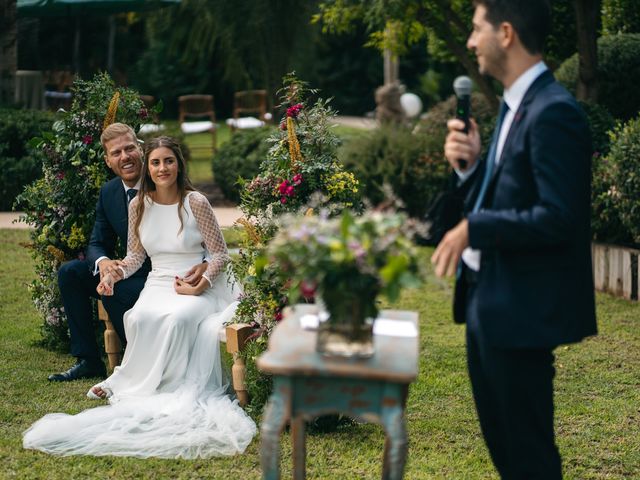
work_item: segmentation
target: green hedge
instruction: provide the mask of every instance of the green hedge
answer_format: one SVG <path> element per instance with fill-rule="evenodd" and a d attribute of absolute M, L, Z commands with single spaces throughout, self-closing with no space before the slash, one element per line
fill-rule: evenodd
<path fill-rule="evenodd" d="M 266 159 L 270 144 L 266 140 L 274 131 L 274 127 L 263 127 L 254 129 L 240 130 L 236 131 L 231 137 L 216 153 L 212 161 L 212 167 L 214 179 L 227 199 L 236 202 L 240 202 L 240 187 L 238 183 L 239 178 L 249 180 L 253 178 L 259 173 L 261 163 Z"/>
<path fill-rule="evenodd" d="M 11 210 L 16 197 L 26 185 L 32 182 L 40 176 L 42 171 L 42 159 L 40 155 L 29 147 L 28 143 L 33 137 L 40 136 L 43 131 L 50 131 L 55 117 L 49 112 L 2 108 L 0 112 L 0 211 L 6 211 Z"/>
<path fill-rule="evenodd" d="M 341 151 L 340 158 L 348 170 L 352 171 L 361 182 L 364 196 L 376 204 L 384 198 L 383 185 L 387 184 L 392 187 L 394 193 L 405 203 L 408 213 L 415 217 L 422 217 L 439 192 L 447 186 L 451 170 L 443 154 L 443 146 L 447 132 L 446 121 L 454 116 L 456 104 L 455 96 L 436 105 L 429 111 L 427 117 L 416 126 L 413 132 L 403 127 L 384 127 L 347 141 Z M 496 116 L 482 95 L 474 94 L 472 98 L 472 107 L 473 115 L 479 123 L 484 147 L 488 145 Z"/>
<path fill-rule="evenodd" d="M 640 78 L 640 34 L 620 34 L 598 38 L 598 102 L 607 108 L 615 118 L 626 120 L 635 117 L 640 109 L 640 90 L 637 85 Z M 578 76 L 578 58 L 576 53 L 563 63 L 555 73 L 557 79 L 575 94 Z"/>
<path fill-rule="evenodd" d="M 627 231 L 632 243 L 636 246 L 640 245 L 640 115 L 625 124 L 618 127 L 611 133 L 611 149 L 606 159 L 609 168 L 612 173 L 612 185 L 608 192 L 609 196 L 614 200 L 621 223 Z"/>

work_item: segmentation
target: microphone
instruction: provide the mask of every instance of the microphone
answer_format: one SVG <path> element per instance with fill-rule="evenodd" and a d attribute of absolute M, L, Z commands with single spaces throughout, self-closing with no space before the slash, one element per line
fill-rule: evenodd
<path fill-rule="evenodd" d="M 464 133 L 468 133 L 470 126 L 470 99 L 472 87 L 472 82 L 470 78 L 466 76 L 459 76 L 454 80 L 453 87 L 455 93 L 457 97 L 456 117 L 464 122 L 465 125 L 463 131 Z M 467 161 L 459 158 L 458 163 L 460 169 L 465 169 L 467 166 Z"/>

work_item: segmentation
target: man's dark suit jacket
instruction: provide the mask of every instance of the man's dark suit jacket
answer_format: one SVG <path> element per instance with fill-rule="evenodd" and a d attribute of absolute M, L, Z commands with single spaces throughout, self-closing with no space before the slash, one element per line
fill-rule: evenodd
<path fill-rule="evenodd" d="M 591 146 L 589 129 L 582 111 L 573 97 L 555 81 L 552 74 L 547 71 L 537 78 L 526 93 L 514 119 L 480 211 L 468 214 L 470 247 L 481 250 L 481 266 L 476 287 L 480 320 L 489 343 L 496 347 L 517 348 L 552 348 L 563 343 L 575 342 L 596 333 L 596 327 L 590 243 L 590 181 Z M 457 279 L 454 304 L 454 318 L 457 323 L 464 323 L 468 283 L 464 274 Z M 484 161 L 469 181 L 474 182 L 465 203 L 465 210 L 470 213 L 484 175 Z"/>
<path fill-rule="evenodd" d="M 92 270 L 97 259 L 103 256 L 113 259 L 119 241 L 126 248 L 128 229 L 128 205 L 127 198 L 121 178 L 117 177 L 103 185 L 100 191 L 96 209 L 95 223 L 87 250 L 86 260 Z M 133 276 L 141 276 L 146 277 L 150 269 L 150 261 L 148 257 L 143 265 Z"/>

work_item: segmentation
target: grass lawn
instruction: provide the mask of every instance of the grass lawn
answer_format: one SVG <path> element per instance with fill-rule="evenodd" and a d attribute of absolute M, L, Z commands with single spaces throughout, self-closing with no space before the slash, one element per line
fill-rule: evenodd
<path fill-rule="evenodd" d="M 72 360 L 66 354 L 47 351 L 37 346 L 40 320 L 31 303 L 25 286 L 33 276 L 33 265 L 26 250 L 18 244 L 28 240 L 26 231 L 0 229 L 0 478 L 37 479 L 101 478 L 126 479 L 140 478 L 171 479 L 177 478 L 260 479 L 259 438 L 255 439 L 243 456 L 192 461 L 103 457 L 53 457 L 39 452 L 22 450 L 21 433 L 38 418 L 49 412 L 75 413 L 97 404 L 84 396 L 93 382 L 89 380 L 64 384 L 47 382 L 47 374 L 68 368 Z M 597 298 L 600 335 L 579 344 L 558 348 L 556 390 L 558 443 L 563 457 L 566 479 L 628 479 L 640 477 L 640 305 L 599 294 Z M 421 322 L 421 359 L 419 380 L 410 388 L 407 412 L 410 447 L 405 479 L 474 479 L 497 478 L 481 438 L 474 410 L 465 366 L 464 328 L 453 325 L 451 318 L 451 283 L 430 279 L 422 289 L 406 295 L 398 306 L 419 311 Z M 327 434 L 313 434 L 307 438 L 307 471 L 309 479 L 380 479 L 384 434 L 379 426 L 358 424 Z M 281 445 L 283 478 L 291 478 L 291 446 L 287 436 L 283 434 Z"/>

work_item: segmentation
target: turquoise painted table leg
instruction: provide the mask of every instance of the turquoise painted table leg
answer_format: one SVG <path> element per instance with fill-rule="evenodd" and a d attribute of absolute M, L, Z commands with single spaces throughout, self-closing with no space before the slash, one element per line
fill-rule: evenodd
<path fill-rule="evenodd" d="M 402 480 L 407 456 L 408 441 L 404 411 L 403 393 L 399 389 L 387 385 L 383 400 L 382 417 L 382 424 L 386 432 L 385 445 L 383 464 L 383 480 Z"/>
<path fill-rule="evenodd" d="M 290 383 L 276 377 L 274 380 L 274 391 L 269 400 L 265 410 L 261 427 L 261 443 L 260 456 L 261 460 L 262 476 L 264 480 L 280 480 L 280 474 L 279 461 L 280 463 L 279 440 L 280 434 L 290 416 L 290 396 L 291 390 Z"/>

